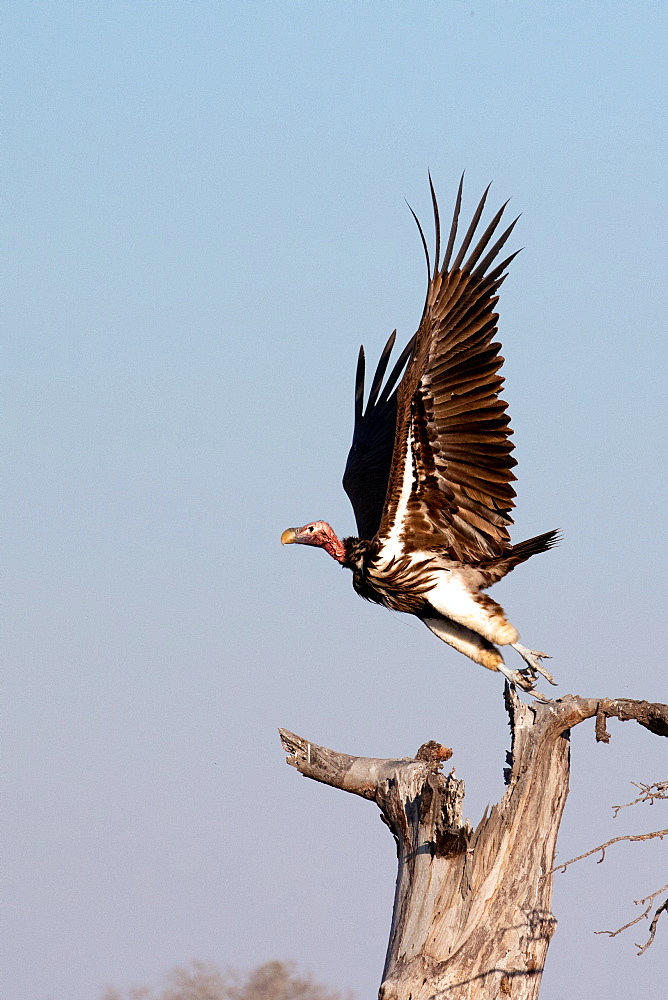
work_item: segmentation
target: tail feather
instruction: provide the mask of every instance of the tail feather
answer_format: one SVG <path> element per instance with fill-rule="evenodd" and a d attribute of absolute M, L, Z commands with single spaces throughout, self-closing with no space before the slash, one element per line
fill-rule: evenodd
<path fill-rule="evenodd" d="M 518 565 L 536 554 L 547 551 L 561 541 L 561 535 L 559 529 L 554 530 L 538 535 L 512 546 L 504 555 L 498 558 L 482 562 L 479 565 L 484 574 L 484 588 L 500 580 Z"/>
<path fill-rule="evenodd" d="M 516 545 L 512 546 L 508 555 L 504 557 L 504 561 L 509 559 L 512 564 L 511 568 L 536 554 L 547 551 L 554 546 L 562 539 L 558 528 L 554 530 L 535 536 Z"/>

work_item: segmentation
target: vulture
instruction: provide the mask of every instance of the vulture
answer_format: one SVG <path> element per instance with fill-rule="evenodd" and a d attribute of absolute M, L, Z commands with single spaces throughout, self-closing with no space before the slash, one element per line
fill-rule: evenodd
<path fill-rule="evenodd" d="M 525 560 L 552 547 L 559 540 L 556 529 L 512 545 L 508 529 L 515 498 L 511 436 L 506 402 L 499 397 L 503 382 L 497 330 L 498 291 L 518 250 L 497 262 L 518 220 L 499 231 L 507 201 L 480 233 L 480 224 L 489 188 L 485 191 L 459 244 L 457 238 L 463 184 L 461 180 L 443 257 L 438 203 L 429 177 L 436 235 L 433 271 L 425 234 L 413 209 L 427 262 L 427 291 L 420 325 L 384 381 L 397 331 L 393 331 L 382 352 L 364 406 L 365 352 L 360 348 L 356 376 L 353 438 L 342 482 L 354 510 L 358 536 L 339 538 L 327 522 L 320 520 L 283 531 L 280 542 L 319 546 L 353 574 L 353 589 L 366 600 L 418 617 L 439 639 L 488 669 L 501 672 L 511 684 L 542 698 L 536 690 L 538 674 L 555 683 L 541 661 L 549 655 L 524 646 L 501 606 L 483 592 Z M 512 646 L 526 663 L 520 670 L 507 666 L 498 647 Z"/>

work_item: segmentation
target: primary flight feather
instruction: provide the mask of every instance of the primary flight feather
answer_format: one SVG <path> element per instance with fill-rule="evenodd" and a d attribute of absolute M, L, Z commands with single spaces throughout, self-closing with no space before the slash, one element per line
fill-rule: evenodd
<path fill-rule="evenodd" d="M 496 342 L 498 290 L 517 251 L 497 262 L 517 220 L 499 232 L 505 204 L 476 239 L 488 191 L 484 193 L 459 247 L 456 240 L 463 187 L 461 182 L 442 260 L 439 211 L 430 179 L 435 225 L 435 263 L 432 271 L 426 239 L 417 218 L 428 266 L 428 284 L 421 324 L 383 384 L 397 332 L 391 335 L 381 355 L 364 408 L 365 355 L 361 347 L 356 374 L 354 435 L 342 482 L 354 511 L 359 537 L 338 538 L 329 524 L 321 520 L 284 531 L 280 541 L 320 546 L 353 573 L 353 588 L 365 599 L 417 616 L 440 639 L 490 670 L 499 671 L 525 691 L 534 691 L 538 673 L 553 681 L 540 660 L 548 655 L 523 646 L 500 605 L 482 592 L 526 559 L 553 546 L 559 537 L 554 530 L 512 546 L 508 530 L 515 498 L 512 449 L 507 404 L 498 397 L 502 386 L 500 344 Z M 509 645 L 519 652 L 527 665 L 522 669 L 509 669 L 497 647 Z"/>

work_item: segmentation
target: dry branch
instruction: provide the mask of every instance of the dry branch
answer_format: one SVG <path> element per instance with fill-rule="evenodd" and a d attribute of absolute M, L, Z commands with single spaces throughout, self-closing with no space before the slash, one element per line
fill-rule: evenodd
<path fill-rule="evenodd" d="M 605 719 L 615 717 L 622 721 L 635 721 L 656 735 L 668 737 L 668 705 L 628 699 L 602 699 L 597 706 L 597 727 L 596 734 L 597 740 L 609 742 L 609 736 L 605 727 Z M 601 720 L 601 733 L 599 736 L 599 716 Z M 586 699 L 577 699 L 582 702 L 591 701 Z"/>
<path fill-rule="evenodd" d="M 661 839 L 668 834 L 668 829 L 654 831 L 643 834 L 631 835 L 622 835 L 611 839 L 603 844 L 597 846 L 584 853 L 565 862 L 559 864 L 554 867 L 549 874 L 552 874 L 557 871 L 564 871 L 567 867 L 576 862 L 584 859 L 600 851 L 602 856 L 598 861 L 599 864 L 605 860 L 605 852 L 608 847 L 616 843 L 624 841 L 637 842 L 656 838 Z"/>
<path fill-rule="evenodd" d="M 657 909 L 654 914 L 650 926 L 648 939 L 644 945 L 636 944 L 639 949 L 638 956 L 642 955 L 649 947 L 652 943 L 654 939 L 659 918 L 662 912 L 668 912 L 668 897 Z"/>
<path fill-rule="evenodd" d="M 606 849 L 616 843 L 624 841 L 636 842 L 662 838 L 668 835 L 668 828 L 637 835 L 623 835 L 612 839 L 554 868 L 550 874 L 556 871 L 564 871 L 570 865 L 601 851 L 601 857 L 597 863 L 602 863 L 605 859 Z M 649 785 L 633 782 L 635 786 L 641 790 L 641 795 L 629 803 L 613 807 L 615 819 L 620 810 L 644 801 L 653 804 L 655 800 L 668 798 L 668 782 L 657 782 Z M 640 915 L 613 931 L 605 930 L 594 932 L 598 934 L 606 934 L 613 938 L 648 917 L 652 908 L 652 901 L 668 888 L 668 884 L 641 899 L 634 901 L 635 905 L 649 904 Z M 643 954 L 653 942 L 661 913 L 668 911 L 668 897 L 656 910 L 651 921 L 648 939 L 644 945 L 636 944 L 639 956 Z M 599 717 L 597 713 L 597 730 L 599 723 Z"/>
<path fill-rule="evenodd" d="M 613 931 L 605 930 L 594 932 L 597 934 L 605 934 L 614 937 L 648 917 L 652 907 L 652 902 L 657 896 L 662 894 L 668 888 L 668 884 L 657 890 L 644 898 L 633 902 L 637 905 L 641 905 L 648 902 L 646 909 L 638 916 L 621 927 Z M 639 949 L 638 956 L 642 955 L 650 946 L 654 939 L 659 918 L 662 912 L 668 911 L 668 897 L 659 905 L 654 914 L 650 926 L 648 939 L 644 945 L 636 944 L 635 946 Z"/>
<path fill-rule="evenodd" d="M 570 728 L 588 718 L 596 717 L 596 738 L 608 742 L 607 719 L 634 720 L 655 734 L 668 736 L 668 706 L 625 699 L 587 699 L 570 695 L 558 700 L 526 706 L 508 687 L 505 698 L 513 736 L 506 791 L 501 801 L 483 816 L 475 831 L 462 817 L 464 782 L 440 772 L 452 751 L 432 741 L 422 746 L 414 758 L 378 759 L 341 754 L 280 729 L 288 763 L 306 776 L 375 801 L 394 836 L 398 855 L 398 874 L 389 943 L 379 1000 L 485 1000 L 509 995 L 515 1000 L 536 1000 L 546 955 L 556 922 L 551 910 L 552 882 L 556 838 L 568 790 Z M 620 839 L 648 839 L 642 835 Z"/>
<path fill-rule="evenodd" d="M 627 808 L 643 802 L 647 802 L 652 806 L 656 800 L 668 800 L 668 781 L 662 781 L 649 784 L 637 782 L 631 782 L 635 787 L 640 789 L 641 793 L 637 798 L 627 803 L 620 805 L 613 806 L 613 815 L 615 819 L 621 809 Z"/>

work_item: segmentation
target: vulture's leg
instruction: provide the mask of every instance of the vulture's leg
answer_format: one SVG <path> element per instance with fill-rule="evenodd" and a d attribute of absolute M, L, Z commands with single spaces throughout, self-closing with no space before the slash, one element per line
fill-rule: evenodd
<path fill-rule="evenodd" d="M 556 683 L 551 675 L 541 663 L 542 658 L 551 658 L 548 654 L 530 649 L 520 643 L 513 643 L 512 646 L 522 657 L 528 665 L 528 670 L 521 671 L 532 674 L 535 679 L 537 673 L 541 675 L 551 684 L 556 686 Z"/>
<path fill-rule="evenodd" d="M 506 665 L 499 651 L 489 640 L 454 620 L 444 617 L 423 617 L 424 623 L 437 637 L 476 662 L 493 671 L 499 671 L 515 686 L 543 701 L 548 700 L 545 696 L 536 691 L 535 686 L 538 672 L 546 674 L 543 668 L 538 669 L 531 664 L 522 670 L 512 669 Z"/>
<path fill-rule="evenodd" d="M 476 662 L 493 671 L 503 670 L 504 664 L 503 658 L 496 647 L 488 640 L 476 632 L 453 620 L 444 616 L 432 615 L 422 618 L 424 623 L 437 637 Z"/>
<path fill-rule="evenodd" d="M 429 605 L 450 622 L 456 622 L 493 644 L 504 646 L 519 640 L 519 632 L 508 620 L 502 607 L 487 594 L 472 588 L 469 582 L 457 572 L 441 572 L 438 576 L 436 584 L 425 595 Z"/>

